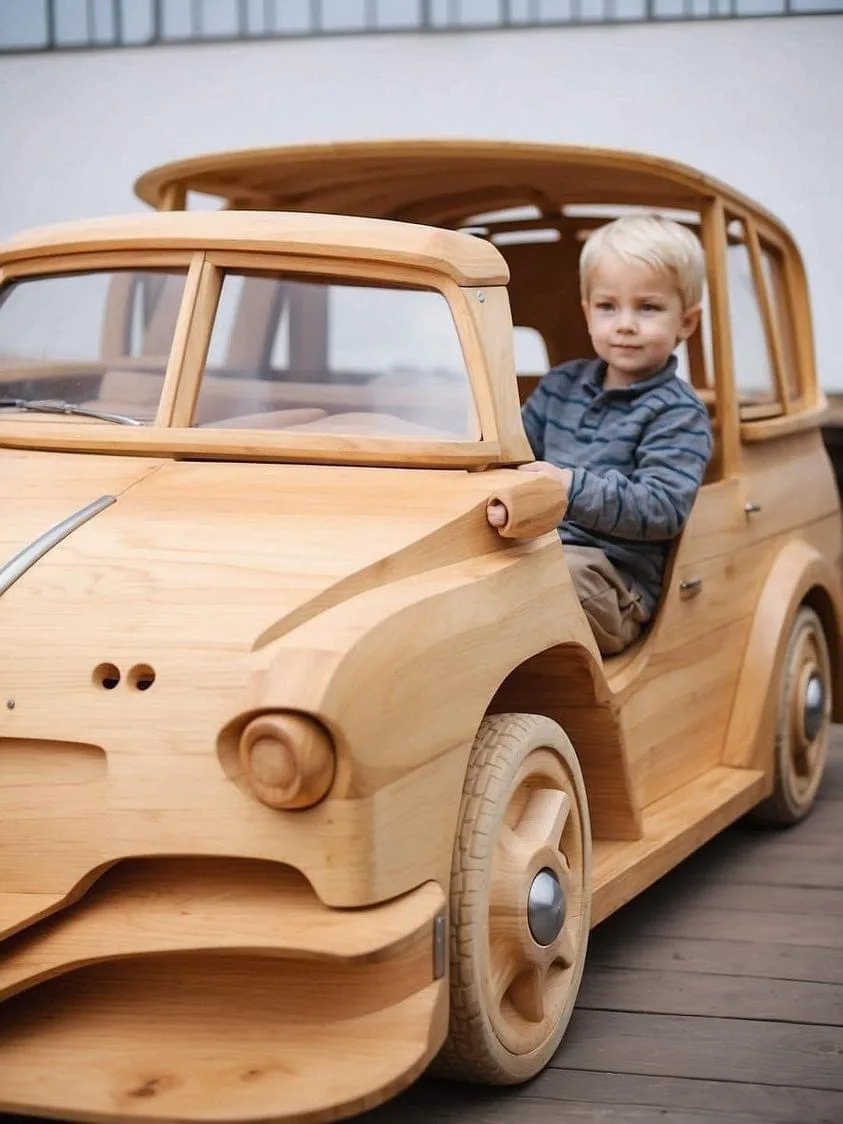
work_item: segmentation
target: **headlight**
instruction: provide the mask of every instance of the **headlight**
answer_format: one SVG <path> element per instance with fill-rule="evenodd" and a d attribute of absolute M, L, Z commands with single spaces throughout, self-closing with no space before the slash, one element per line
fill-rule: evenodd
<path fill-rule="evenodd" d="M 269 806 L 281 809 L 306 808 L 318 803 L 329 790 L 335 773 L 335 750 L 329 735 L 315 720 L 296 713 L 265 714 L 252 720 L 244 729 L 239 742 L 239 754 L 241 766 L 257 798 Z"/>

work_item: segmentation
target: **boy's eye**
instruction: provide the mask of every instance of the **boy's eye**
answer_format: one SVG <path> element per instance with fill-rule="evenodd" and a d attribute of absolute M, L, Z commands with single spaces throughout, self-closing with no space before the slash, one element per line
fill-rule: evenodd
<path fill-rule="evenodd" d="M 661 311 L 661 306 L 652 302 L 644 302 L 642 305 L 642 310 L 646 312 L 655 311 Z"/>
<path fill-rule="evenodd" d="M 596 306 L 599 311 L 612 311 L 614 307 L 613 303 L 608 301 L 597 301 Z"/>

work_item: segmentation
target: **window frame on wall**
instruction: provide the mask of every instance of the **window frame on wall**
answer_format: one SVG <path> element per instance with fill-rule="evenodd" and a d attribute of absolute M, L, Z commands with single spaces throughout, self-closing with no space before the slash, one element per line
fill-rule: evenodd
<path fill-rule="evenodd" d="M 405 0 L 396 8 L 394 0 L 355 0 L 354 8 L 337 0 L 297 0 L 293 10 L 290 0 L 212 0 L 180 0 L 72 0 L 34 0 L 14 0 L 25 17 L 16 12 L 0 29 L 0 54 L 112 49 L 210 43 L 241 42 L 328 36 L 390 34 L 447 34 L 499 30 L 630 24 L 770 18 L 792 18 L 843 13 L 843 0 L 825 0 L 825 6 L 806 0 L 770 0 L 767 10 L 759 11 L 753 0 L 710 0 L 705 7 L 687 0 L 639 0 L 630 6 L 611 0 L 594 0 L 589 6 L 573 3 L 549 9 L 538 0 L 486 0 L 482 9 L 474 9 L 479 0 Z"/>

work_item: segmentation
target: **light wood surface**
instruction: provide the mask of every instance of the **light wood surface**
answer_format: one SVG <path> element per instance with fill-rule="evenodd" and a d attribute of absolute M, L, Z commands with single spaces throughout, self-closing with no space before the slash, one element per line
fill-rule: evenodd
<path fill-rule="evenodd" d="M 555 530 L 563 518 L 567 505 L 567 494 L 560 484 L 543 473 L 521 473 L 513 482 L 497 488 L 489 502 L 501 504 L 505 512 L 505 522 L 497 529 L 504 538 L 518 538 L 535 537 Z"/>
<path fill-rule="evenodd" d="M 422 964 L 392 963 L 386 972 L 377 965 L 357 965 L 351 970 L 321 965 L 317 982 L 295 962 L 172 955 L 88 967 L 4 1004 L 4 1022 L 0 1035 L 0 1082 L 4 1109 L 118 1122 L 130 1119 L 263 1120 L 268 1105 L 296 1120 L 324 1119 L 326 1097 L 352 1114 L 372 1105 L 372 1088 L 382 1097 L 398 1091 L 422 1071 L 430 1050 L 429 1036 L 439 1034 L 446 993 L 443 981 L 432 982 L 419 992 L 411 990 Z"/>
<path fill-rule="evenodd" d="M 348 260 L 442 271 L 460 286 L 506 284 L 509 272 L 498 250 L 481 240 L 430 227 L 377 220 L 364 221 L 344 215 L 220 211 L 216 212 L 175 212 L 113 216 L 43 227 L 6 239 L 0 247 L 0 266 L 24 259 L 31 261 L 61 253 L 124 251 L 148 252 L 163 249 L 248 250 L 305 257 L 317 254 L 327 262 Z"/>
<path fill-rule="evenodd" d="M 182 160 L 145 172 L 134 185 L 141 200 L 160 207 L 164 192 L 171 186 L 217 196 L 243 207 L 314 210 L 363 215 L 390 215 L 409 221 L 448 225 L 456 219 L 499 210 L 518 202 L 540 202 L 548 210 L 565 202 L 624 203 L 695 209 L 701 198 L 718 196 L 767 218 L 777 231 L 782 227 L 762 208 L 727 185 L 678 162 L 641 153 L 581 146 L 462 139 L 393 140 L 293 146 L 225 152 Z"/>
<path fill-rule="evenodd" d="M 705 177 L 660 160 L 568 148 L 395 144 L 390 168 L 382 146 L 226 157 L 151 173 L 141 187 L 167 213 L 68 225 L 15 239 L 0 251 L 1 280 L 67 270 L 174 266 L 187 274 L 168 355 L 157 321 L 149 325 L 158 374 L 120 358 L 117 328 L 101 333 L 102 354 L 84 375 L 116 404 L 158 407 L 154 423 L 139 428 L 5 411 L 0 418 L 0 566 L 101 495 L 116 501 L 55 545 L 3 592 L 0 716 L 0 1109 L 88 1119 L 325 1119 L 382 1101 L 430 1064 L 446 1037 L 449 1012 L 447 901 L 492 819 L 468 830 L 463 787 L 489 730 L 553 730 L 524 757 L 526 772 L 485 769 L 505 814 L 493 830 L 530 840 L 516 863 L 489 849 L 490 907 L 498 922 L 492 987 L 465 992 L 512 1058 L 463 1022 L 461 1056 L 496 1081 L 523 1080 L 569 1015 L 582 962 L 559 933 L 538 953 L 528 930 L 528 902 L 540 858 L 574 902 L 593 896 L 592 923 L 604 919 L 776 789 L 781 707 L 798 728 L 808 670 L 819 668 L 841 714 L 842 533 L 835 479 L 823 446 L 804 269 L 789 236 L 766 212 Z M 688 525 L 670 552 L 665 589 L 650 629 L 627 653 L 601 660 L 554 530 L 565 504 L 556 490 L 511 466 L 533 459 L 519 417 L 512 325 L 539 330 L 553 363 L 583 341 L 573 271 L 581 238 L 602 216 L 559 210 L 573 203 L 679 207 L 707 251 L 713 369 L 709 380 L 699 344 L 690 371 L 713 416 L 716 452 Z M 231 411 L 245 374 L 236 364 L 265 354 L 274 311 L 247 287 L 207 414 L 201 386 L 224 270 L 340 277 L 437 290 L 449 304 L 467 365 L 477 432 L 455 441 L 365 406 L 355 385 L 310 387 L 300 372 L 326 349 L 324 307 L 309 309 L 287 381 L 279 378 L 264 414 Z M 744 223 L 781 403 L 739 413 L 726 266 L 727 218 Z M 344 206 L 354 214 L 181 214 L 186 188 L 211 189 L 224 170 L 233 205 L 281 206 L 294 193 L 316 211 Z M 527 200 L 540 210 L 525 225 L 506 217 L 477 236 L 413 226 L 412 219 L 454 225 Z M 768 291 L 760 254 L 768 244 L 781 256 L 783 293 Z M 798 629 L 808 605 L 825 637 L 805 657 Z M 589 818 L 594 864 L 563 835 Z M 557 241 L 489 244 L 496 236 L 548 228 Z M 122 325 L 129 291 L 118 283 L 109 293 L 108 312 Z M 30 366 L 34 382 L 78 372 L 61 362 Z M 485 518 L 493 497 L 510 513 L 502 535 Z M 3 365 L 4 385 L 26 382 L 27 370 Z M 451 896 L 476 930 L 476 902 Z M 571 988 L 545 986 L 561 962 Z M 445 192 L 443 157 L 455 160 Z M 464 946 L 465 966 L 483 960 Z"/>
<path fill-rule="evenodd" d="M 701 229 L 703 244 L 706 252 L 707 282 L 711 315 L 712 345 L 716 399 L 716 435 L 714 455 L 720 474 L 728 478 L 739 471 L 739 443 L 737 397 L 735 389 L 734 358 L 732 345 L 726 259 L 727 241 L 725 213 L 722 198 L 716 196 L 704 204 L 701 213 Z"/>
<path fill-rule="evenodd" d="M 172 952 L 225 952 L 242 957 L 279 957 L 300 961 L 332 960 L 365 962 L 394 958 L 418 944 L 433 963 L 433 918 L 446 906 L 441 890 L 430 882 L 411 895 L 374 908 L 370 913 L 330 910 L 318 901 L 301 875 L 279 865 L 228 860 L 209 866 L 198 860 L 162 859 L 128 862 L 108 870 L 75 908 L 61 914 L 49 924 L 20 937 L 0 967 L 0 995 L 2 999 L 85 965 L 132 956 L 149 956 Z M 430 971 L 419 974 L 422 987 L 429 982 Z"/>
<path fill-rule="evenodd" d="M 317 803 L 328 793 L 334 778 L 336 763 L 333 745 L 327 733 L 313 721 L 301 715 L 291 713 L 258 716 L 247 725 L 240 738 L 239 751 L 241 769 L 251 788 L 263 803 L 276 808 L 307 808 Z"/>

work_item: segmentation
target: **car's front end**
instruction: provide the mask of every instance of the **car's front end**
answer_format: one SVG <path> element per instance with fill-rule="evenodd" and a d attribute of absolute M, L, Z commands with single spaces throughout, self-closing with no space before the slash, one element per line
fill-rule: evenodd
<path fill-rule="evenodd" d="M 330 1119 L 382 1100 L 419 1073 L 439 1049 L 447 1028 L 447 892 L 463 775 L 472 740 L 495 689 L 519 662 L 582 627 L 556 536 L 505 541 L 487 524 L 484 504 L 508 464 L 527 457 L 522 438 L 500 415 L 501 380 L 485 376 L 484 314 L 504 293 L 435 274 L 432 256 L 412 265 L 428 287 L 413 290 L 407 261 L 399 284 L 382 264 L 369 291 L 422 294 L 414 340 L 452 330 L 470 367 L 403 370 L 361 331 L 362 249 L 347 248 L 355 289 L 342 322 L 358 360 L 351 374 L 312 373 L 314 326 L 326 308 L 315 288 L 317 250 L 338 242 L 312 230 L 292 281 L 273 273 L 274 289 L 255 287 L 258 257 L 198 247 L 201 222 L 186 246 L 167 216 L 154 245 L 91 247 L 65 239 L 1 256 L 0 356 L 0 549 L 0 683 L 0 1106 L 6 1111 L 84 1119 Z M 98 355 L 74 353 L 87 304 L 60 303 L 77 276 L 104 296 Z M 42 349 L 25 310 L 52 310 L 63 353 Z M 242 287 L 227 324 L 225 362 L 213 356 L 229 276 Z M 282 307 L 289 315 L 284 372 L 272 357 Z M 233 246 L 238 216 L 219 216 Z M 430 296 L 442 302 L 446 320 L 430 319 Z M 61 301 L 41 302 L 42 277 Z"/>

